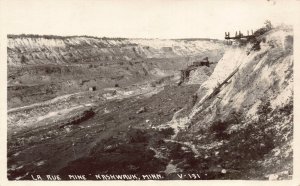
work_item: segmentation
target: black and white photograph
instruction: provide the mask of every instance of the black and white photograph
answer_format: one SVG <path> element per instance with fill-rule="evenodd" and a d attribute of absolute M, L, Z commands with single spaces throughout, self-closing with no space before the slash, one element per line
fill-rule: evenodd
<path fill-rule="evenodd" d="M 6 97 L 0 109 L 4 109 L 5 121 L 1 122 L 1 131 L 6 137 L 1 143 L 5 148 L 5 176 L 8 181 L 78 181 L 139 180 L 142 185 L 145 180 L 195 180 L 199 183 L 204 180 L 292 181 L 295 177 L 294 102 L 294 70 L 294 38 L 300 1 L 266 0 L 185 0 L 124 1 L 118 0 L 53 0 L 1 1 L 1 29 L 5 34 L 0 41 L 6 56 L 0 55 L 5 83 L 2 87 Z"/>

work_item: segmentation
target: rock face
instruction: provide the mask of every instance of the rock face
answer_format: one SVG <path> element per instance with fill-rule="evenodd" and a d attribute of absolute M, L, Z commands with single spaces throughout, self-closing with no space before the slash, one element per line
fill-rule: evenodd
<path fill-rule="evenodd" d="M 251 178 L 264 179 L 267 174 L 272 174 L 281 175 L 278 179 L 291 178 L 292 170 L 292 150 L 291 146 L 292 140 L 293 120 L 293 32 L 291 28 L 283 27 L 279 27 L 271 30 L 258 37 L 260 49 L 253 49 L 253 45 L 249 43 L 245 46 L 233 46 L 226 51 L 223 57 L 218 63 L 211 76 L 200 87 L 198 91 L 198 99 L 188 118 L 191 119 L 187 123 L 188 129 L 180 135 L 181 140 L 186 141 L 192 140 L 201 149 L 200 151 L 205 154 L 212 154 L 216 151 L 220 152 L 219 155 L 211 155 L 211 163 L 220 161 L 223 168 L 237 170 L 242 172 L 245 171 L 242 175 L 247 179 Z M 287 174 L 280 174 L 283 170 Z M 188 134 L 193 137 L 189 137 L 184 133 Z M 203 146 L 209 147 L 204 150 Z M 255 167 L 255 171 L 251 170 Z"/>

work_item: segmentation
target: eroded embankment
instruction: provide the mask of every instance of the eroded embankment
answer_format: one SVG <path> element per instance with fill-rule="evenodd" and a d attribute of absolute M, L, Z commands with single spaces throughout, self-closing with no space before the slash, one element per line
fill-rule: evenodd
<path fill-rule="evenodd" d="M 109 63 L 115 61 L 121 60 L 126 61 L 131 61 L 137 59 L 145 59 L 154 58 L 158 59 L 182 57 L 187 56 L 191 57 L 208 55 L 213 52 L 214 52 L 213 56 L 218 58 L 218 54 L 214 51 L 218 50 L 222 51 L 223 45 L 222 41 L 209 39 L 195 39 L 191 40 L 185 39 L 178 40 L 158 39 L 137 39 L 115 38 L 102 38 L 83 36 L 72 36 L 70 37 L 54 36 L 22 35 L 8 35 L 8 64 L 16 66 L 32 64 L 30 65 L 51 64 L 74 64 L 92 62 L 96 61 Z"/>
<path fill-rule="evenodd" d="M 242 47 L 234 46 L 225 53 L 223 57 L 219 62 L 210 78 L 202 84 L 198 92 L 198 100 L 191 112 L 183 117 L 188 118 L 179 125 L 183 126 L 176 139 L 183 142 L 192 142 L 196 147 L 205 160 L 207 166 L 204 170 L 216 167 L 224 172 L 223 177 L 230 179 L 234 178 L 243 179 L 290 179 L 292 175 L 292 165 L 293 113 L 293 37 L 292 29 L 279 27 L 271 30 L 258 37 L 260 48 L 254 48 L 253 44 L 249 43 Z M 182 120 L 182 116 L 178 121 Z"/>

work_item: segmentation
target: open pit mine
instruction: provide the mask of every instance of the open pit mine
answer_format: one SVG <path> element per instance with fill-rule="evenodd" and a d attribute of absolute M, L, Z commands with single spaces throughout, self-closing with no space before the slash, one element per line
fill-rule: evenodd
<path fill-rule="evenodd" d="M 289 26 L 282 25 L 274 28 L 262 28 L 253 32 L 250 37 L 231 37 L 226 33 L 227 42 L 213 39 L 147 39 L 101 38 L 86 36 L 8 35 L 7 60 L 8 71 L 7 82 L 7 135 L 7 176 L 9 180 L 107 180 L 116 179 L 125 180 L 136 179 L 140 180 L 225 179 L 271 180 L 292 179 L 293 168 L 293 30 Z"/>

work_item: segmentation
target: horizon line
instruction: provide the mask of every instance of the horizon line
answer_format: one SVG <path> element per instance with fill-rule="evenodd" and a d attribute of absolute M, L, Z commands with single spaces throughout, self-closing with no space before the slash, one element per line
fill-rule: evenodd
<path fill-rule="evenodd" d="M 8 34 L 7 32 L 7 38 L 22 37 L 34 37 L 41 38 L 52 39 L 51 37 L 58 39 L 59 38 L 63 39 L 64 38 L 84 37 L 90 38 L 101 39 L 139 39 L 152 40 L 156 39 L 161 40 L 216 40 L 223 41 L 224 39 L 213 38 L 197 37 L 191 37 L 173 38 L 162 38 L 156 37 L 158 38 L 152 37 L 112 37 L 102 36 L 84 35 L 63 35 L 45 34 L 30 34 L 26 33 L 16 34 Z M 50 38 L 47 38 L 48 37 Z"/>

